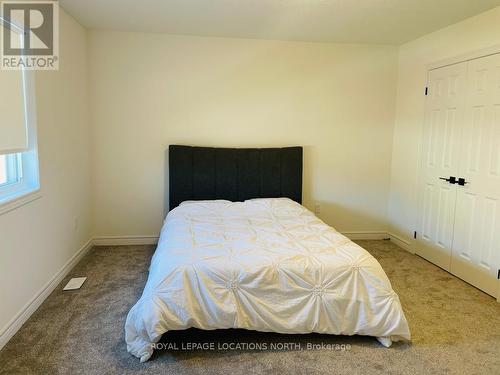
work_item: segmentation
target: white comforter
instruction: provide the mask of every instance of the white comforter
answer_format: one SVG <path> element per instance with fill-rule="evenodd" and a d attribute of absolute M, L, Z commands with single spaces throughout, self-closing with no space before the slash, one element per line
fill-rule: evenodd
<path fill-rule="evenodd" d="M 214 201 L 187 202 L 171 211 L 166 218 L 158 246 L 151 263 L 149 277 L 142 296 L 128 314 L 125 330 L 128 351 L 145 362 L 152 354 L 154 345 L 166 331 L 190 328 L 211 329 L 238 328 L 285 333 L 308 333 L 313 332 L 348 335 L 356 334 L 374 336 L 386 345 L 390 345 L 391 340 L 410 339 L 410 333 L 400 302 L 380 264 L 366 251 L 324 223 L 302 206 L 288 199 L 258 199 L 244 202 Z"/>

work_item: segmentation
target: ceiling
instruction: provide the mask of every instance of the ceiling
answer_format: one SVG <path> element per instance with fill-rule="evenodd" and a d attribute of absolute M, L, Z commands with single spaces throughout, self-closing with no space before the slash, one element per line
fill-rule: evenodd
<path fill-rule="evenodd" d="M 91 29 L 106 29 L 126 31 L 151 32 L 192 35 L 325 42 L 394 44 L 398 45 L 500 5 L 500 0 L 59 0 L 62 7 L 82 24 Z"/>

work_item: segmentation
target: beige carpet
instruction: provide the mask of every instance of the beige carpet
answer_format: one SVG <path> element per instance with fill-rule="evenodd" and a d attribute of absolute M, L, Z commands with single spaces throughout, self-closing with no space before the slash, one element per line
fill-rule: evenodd
<path fill-rule="evenodd" d="M 244 350 L 234 351 L 157 351 L 149 362 L 142 364 L 126 352 L 123 328 L 127 312 L 139 297 L 147 277 L 147 268 L 154 248 L 149 246 L 109 247 L 93 249 L 44 303 L 0 353 L 0 374 L 131 374 L 135 373 L 166 374 L 276 374 L 280 373 L 297 374 L 357 373 L 362 374 L 500 374 L 500 305 L 492 298 L 418 257 L 404 251 L 387 241 L 358 241 L 382 263 L 402 302 L 413 334 L 413 344 L 399 343 L 386 350 L 373 338 L 318 335 L 298 335 L 292 336 L 239 331 L 200 332 L 195 330 L 165 334 L 162 342 L 181 344 L 196 340 L 203 342 L 240 342 L 265 344 L 278 343 L 301 344 L 302 350 L 295 349 L 267 351 Z M 89 276 L 81 291 L 61 292 L 62 285 L 72 276 Z M 343 350 L 307 350 L 307 343 L 351 345 Z"/>

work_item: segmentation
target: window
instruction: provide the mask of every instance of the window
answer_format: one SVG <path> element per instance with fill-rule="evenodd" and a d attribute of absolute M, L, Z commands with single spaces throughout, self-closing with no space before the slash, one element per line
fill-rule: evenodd
<path fill-rule="evenodd" d="M 5 189 L 9 187 L 19 183 L 22 179 L 22 173 L 21 154 L 9 154 L 7 155 L 0 155 L 0 190 Z"/>
<path fill-rule="evenodd" d="M 15 91 L 15 86 L 20 85 L 19 92 L 21 105 L 19 107 L 9 106 L 4 106 L 3 111 L 0 111 L 0 128 L 4 125 L 17 115 L 14 110 L 20 111 L 22 120 L 21 126 L 25 126 L 26 141 L 24 149 L 16 151 L 7 151 L 3 152 L 0 148 L 0 214 L 25 204 L 39 197 L 39 188 L 38 155 L 36 131 L 36 115 L 34 81 L 34 72 L 23 71 L 18 73 L 23 77 L 14 85 L 7 80 L 1 80 L 6 75 L 0 75 L 0 97 L 5 98 L 13 95 Z M 9 85 L 9 90 L 4 88 Z"/>
<path fill-rule="evenodd" d="M 7 163 L 7 157 L 4 155 L 0 155 L 0 187 L 7 184 L 9 181 L 9 169 Z"/>
<path fill-rule="evenodd" d="M 38 175 L 38 164 L 36 154 L 36 150 L 30 150 L 22 153 L 0 155 L 0 213 L 3 212 L 3 205 L 39 190 Z M 13 207 L 8 207 L 9 211 Z M 20 203 L 27 203 L 23 201 Z"/>
<path fill-rule="evenodd" d="M 26 203 L 39 197 L 39 187 L 38 162 L 36 149 L 32 149 L 22 153 L 0 155 L 0 214 L 4 212 Z"/>
<path fill-rule="evenodd" d="M 35 76 L 33 71 L 9 71 L 1 70 L 0 75 L 0 214 L 15 208 L 39 197 L 39 175 L 36 127 L 36 107 L 34 82 Z"/>
<path fill-rule="evenodd" d="M 23 204 L 38 197 L 31 194 L 39 191 L 39 178 L 37 146 L 34 89 L 34 76 L 33 72 L 23 72 L 23 77 L 24 107 L 27 132 L 27 149 L 23 152 L 0 154 L 0 213 L 13 209 L 18 203 Z M 0 127 L 2 123 L 2 114 L 0 114 Z"/>

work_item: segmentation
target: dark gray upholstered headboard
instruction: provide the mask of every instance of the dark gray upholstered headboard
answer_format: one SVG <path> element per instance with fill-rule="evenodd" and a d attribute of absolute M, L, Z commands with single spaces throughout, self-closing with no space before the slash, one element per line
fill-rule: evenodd
<path fill-rule="evenodd" d="M 266 198 L 287 197 L 299 203 L 302 203 L 302 166 L 303 152 L 302 147 L 270 148 L 217 148 L 170 145 L 169 150 L 169 205 L 171 210 L 176 207 L 182 202 L 188 200 L 203 200 L 224 199 L 232 201 L 242 201 L 253 198 Z"/>

